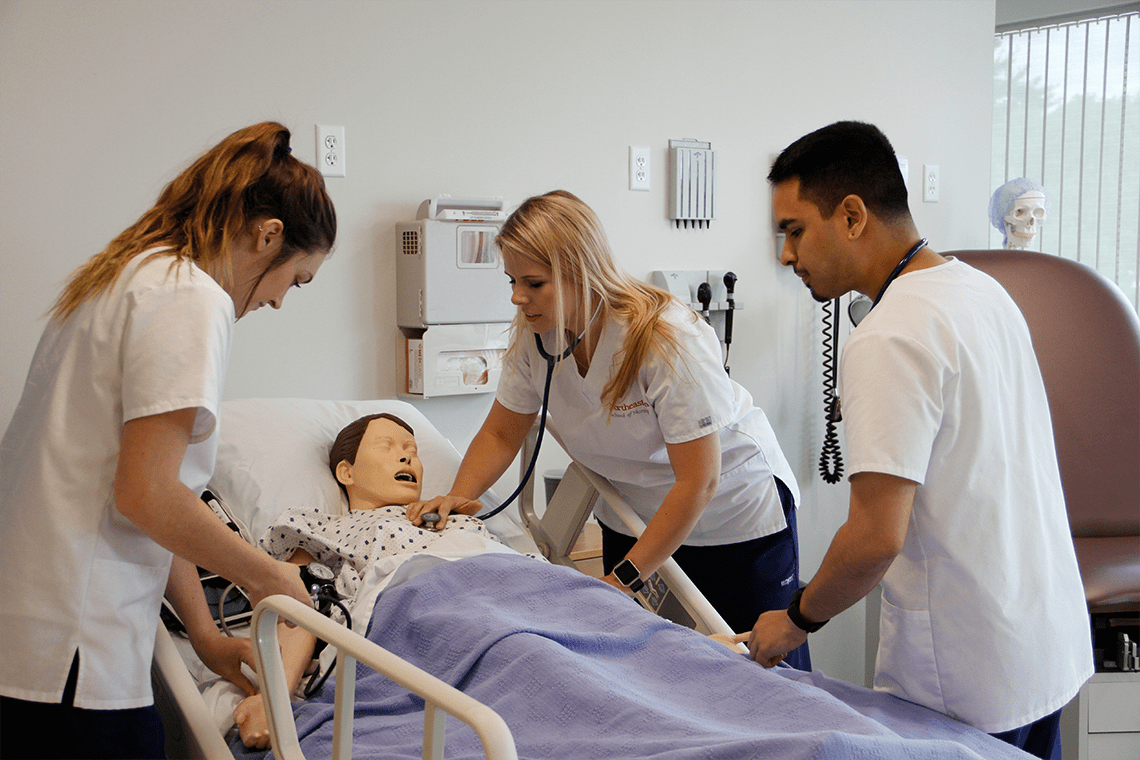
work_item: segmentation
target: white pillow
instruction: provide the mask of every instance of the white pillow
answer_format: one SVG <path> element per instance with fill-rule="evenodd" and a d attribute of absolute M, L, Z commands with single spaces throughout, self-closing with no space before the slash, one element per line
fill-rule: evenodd
<path fill-rule="evenodd" d="M 335 437 L 345 425 L 363 416 L 386 412 L 400 417 L 414 430 L 420 457 L 424 465 L 423 499 L 448 492 L 458 468 L 461 456 L 417 408 L 398 400 L 330 401 L 299 399 L 245 399 L 222 402 L 220 416 L 220 441 L 215 471 L 208 487 L 223 502 L 256 542 L 278 515 L 293 507 L 322 508 L 334 514 L 347 514 L 347 499 L 328 467 L 328 452 Z"/>

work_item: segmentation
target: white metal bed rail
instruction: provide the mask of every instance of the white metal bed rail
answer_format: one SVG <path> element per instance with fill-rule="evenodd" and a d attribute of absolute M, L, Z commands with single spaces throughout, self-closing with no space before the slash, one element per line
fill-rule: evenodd
<path fill-rule="evenodd" d="M 292 598 L 280 595 L 264 599 L 254 610 L 252 621 L 253 648 L 260 676 L 270 737 L 276 755 L 284 760 L 303 758 L 296 730 L 277 634 L 277 624 L 280 616 L 298 625 L 337 648 L 334 718 L 333 760 L 351 759 L 353 714 L 357 660 L 425 700 L 423 759 L 443 760 L 446 715 L 451 714 L 474 729 L 489 760 L 517 760 L 516 748 L 509 728 L 500 716 L 487 706 Z"/>
<path fill-rule="evenodd" d="M 534 506 L 534 476 L 527 484 L 520 496 L 518 505 L 521 519 L 545 557 L 552 562 L 574 567 L 569 555 L 598 498 L 602 498 L 621 519 L 633 536 L 640 536 L 646 526 L 607 479 L 572 460 L 541 519 L 537 515 Z M 731 636 L 735 634 L 717 611 L 700 592 L 671 556 L 657 570 L 652 581 L 660 580 L 680 604 L 691 620 L 675 620 L 707 635 L 716 634 Z M 524 442 L 521 464 L 523 472 L 534 450 L 537 425 Z M 647 608 L 662 614 L 649 598 L 658 584 L 649 582 L 638 594 Z M 562 441 L 553 422 L 548 420 L 547 430 L 561 446 Z"/>

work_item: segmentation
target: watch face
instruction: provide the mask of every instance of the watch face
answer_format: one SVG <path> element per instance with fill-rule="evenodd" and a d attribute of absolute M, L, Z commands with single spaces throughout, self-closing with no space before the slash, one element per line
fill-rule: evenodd
<path fill-rule="evenodd" d="M 629 586 L 639 578 L 639 573 L 637 569 L 629 559 L 623 559 L 614 569 L 614 574 L 624 585 Z"/>
<path fill-rule="evenodd" d="M 333 581 L 335 577 L 330 568 L 323 564 L 315 562 L 307 564 L 308 572 L 316 579 L 320 581 Z"/>

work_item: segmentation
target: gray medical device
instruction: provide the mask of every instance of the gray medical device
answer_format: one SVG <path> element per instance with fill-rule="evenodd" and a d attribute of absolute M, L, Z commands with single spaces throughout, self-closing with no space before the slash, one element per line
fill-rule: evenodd
<path fill-rule="evenodd" d="M 397 325 L 406 328 L 426 328 L 433 325 L 464 324 L 509 323 L 516 314 L 498 250 L 493 241 L 506 216 L 502 199 L 455 199 L 441 197 L 421 203 L 414 222 L 397 223 Z"/>

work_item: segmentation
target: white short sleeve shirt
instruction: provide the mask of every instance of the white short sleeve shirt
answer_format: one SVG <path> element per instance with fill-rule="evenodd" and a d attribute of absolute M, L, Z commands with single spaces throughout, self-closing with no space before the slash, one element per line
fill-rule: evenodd
<path fill-rule="evenodd" d="M 548 411 L 571 457 L 610 480 L 632 509 L 648 524 L 675 481 L 665 444 L 682 443 L 716 432 L 721 438 L 722 464 L 720 487 L 684 544 L 702 546 L 736 543 L 776 533 L 786 526 L 773 476 L 784 481 L 799 501 L 797 484 L 764 413 L 753 405 L 751 395 L 724 372 L 719 340 L 710 326 L 677 301 L 663 316 L 674 324 L 682 346 L 680 355 L 670 359 L 654 354 L 647 357 L 634 384 L 612 412 L 600 401 L 625 337 L 625 327 L 616 320 L 607 321 L 585 378 L 579 374 L 573 361 L 560 362 L 553 375 Z M 547 367 L 531 341 L 526 340 L 504 369 L 497 392 L 497 400 L 511 410 L 526 415 L 540 410 Z M 600 500 L 595 514 L 609 527 L 625 533 L 623 522 Z"/>
<path fill-rule="evenodd" d="M 74 652 L 81 653 L 75 706 L 93 709 L 127 709 L 151 704 L 150 662 L 171 556 L 119 513 L 112 500 L 123 423 L 132 419 L 187 408 L 198 410 L 180 479 L 195 492 L 202 492 L 212 473 L 217 443 L 217 417 L 234 321 L 233 299 L 207 274 L 191 263 L 141 254 L 130 262 L 110 290 L 80 306 L 65 323 L 50 322 L 37 348 L 21 400 L 0 446 L 0 559 L 5 581 L 0 587 L 0 635 L 6 650 L 0 661 L 0 694 L 30 701 L 59 702 Z"/>
<path fill-rule="evenodd" d="M 1017 728 L 1050 714 L 1066 704 L 1093 672 L 1088 617 L 1065 508 L 1045 391 L 1026 323 L 1016 305 L 994 279 L 953 258 L 947 264 L 902 275 L 849 338 L 841 357 L 840 388 L 850 474 L 877 471 L 919 483 L 904 548 L 884 577 L 876 687 L 944 713 L 992 734 Z"/>

